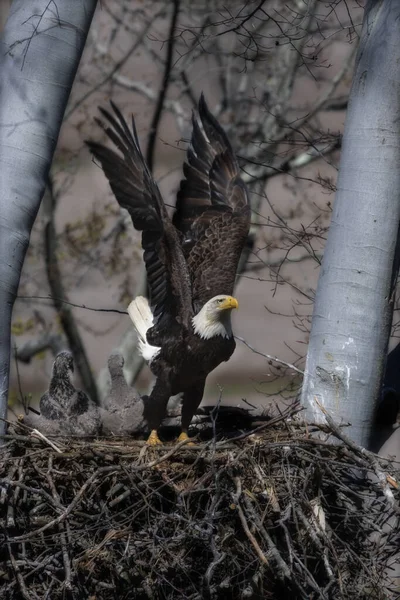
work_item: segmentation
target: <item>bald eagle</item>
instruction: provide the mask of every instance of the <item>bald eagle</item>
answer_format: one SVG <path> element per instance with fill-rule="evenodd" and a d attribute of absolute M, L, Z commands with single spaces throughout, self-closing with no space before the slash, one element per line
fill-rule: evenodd
<path fill-rule="evenodd" d="M 128 210 L 136 229 L 142 231 L 142 244 L 147 275 L 149 299 L 138 297 L 130 304 L 128 311 L 138 333 L 141 352 L 156 378 L 152 393 L 144 398 L 144 416 L 150 428 L 149 444 L 161 444 L 157 431 L 165 415 L 168 401 L 171 396 L 182 393 L 182 432 L 178 440 L 187 439 L 190 422 L 202 399 L 207 376 L 222 362 L 230 358 L 235 348 L 231 322 L 231 310 L 238 308 L 238 301 L 232 296 L 238 263 L 249 232 L 250 210 L 246 186 L 241 178 L 238 163 L 225 132 L 209 110 L 202 94 L 198 109 L 198 118 L 192 117 L 193 132 L 183 168 L 184 176 L 179 188 L 173 219 L 169 217 L 157 185 L 142 155 L 133 117 L 131 130 L 118 108 L 111 102 L 114 114 L 99 108 L 107 123 L 96 120 L 120 153 L 96 142 L 88 142 L 89 149 L 101 165 L 120 206 Z"/>

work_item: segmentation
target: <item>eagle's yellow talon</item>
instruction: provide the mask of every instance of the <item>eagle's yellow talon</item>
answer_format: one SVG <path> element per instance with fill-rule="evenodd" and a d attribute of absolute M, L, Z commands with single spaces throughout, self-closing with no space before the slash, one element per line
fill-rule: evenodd
<path fill-rule="evenodd" d="M 179 442 L 183 441 L 188 440 L 190 439 L 187 433 L 186 432 L 182 432 L 179 436 L 177 441 Z M 192 445 L 193 447 L 194 443 L 192 442 L 190 442 L 186 445 Z"/>
<path fill-rule="evenodd" d="M 152 430 L 148 438 L 146 443 L 151 446 L 162 445 L 162 443 L 158 436 L 157 430 Z"/>

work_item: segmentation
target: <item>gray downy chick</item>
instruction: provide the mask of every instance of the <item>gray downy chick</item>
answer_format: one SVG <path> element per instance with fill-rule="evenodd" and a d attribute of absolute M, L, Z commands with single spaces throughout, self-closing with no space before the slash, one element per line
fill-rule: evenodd
<path fill-rule="evenodd" d="M 60 433 L 80 435 L 92 435 L 99 432 L 101 425 L 100 417 L 97 405 L 81 390 L 76 389 L 72 382 L 72 377 L 74 370 L 73 358 L 71 353 L 67 351 L 63 351 L 57 355 L 53 364 L 52 373 L 49 389 L 41 398 L 40 403 L 40 407 L 41 417 L 51 421 L 59 421 L 60 429 Z"/>
<path fill-rule="evenodd" d="M 63 351 L 56 356 L 53 364 L 49 390 L 44 393 L 40 400 L 40 413 L 46 418 L 52 420 L 59 420 L 68 416 L 81 414 L 87 411 L 89 404 L 89 400 L 86 394 L 80 390 L 76 389 L 71 381 L 74 370 L 73 358 L 71 352 Z"/>
<path fill-rule="evenodd" d="M 134 391 L 127 383 L 123 372 L 124 360 L 123 356 L 119 354 L 111 354 L 108 360 L 108 368 L 110 375 L 111 385 L 109 394 L 105 402 L 105 407 L 112 411 L 119 406 L 124 406 L 132 402 L 135 398 Z"/>
<path fill-rule="evenodd" d="M 108 365 L 111 381 L 111 387 L 108 397 L 104 403 L 104 409 L 100 409 L 103 425 L 103 433 L 115 435 L 126 435 L 140 431 L 144 428 L 143 409 L 143 402 L 134 389 L 127 384 L 123 373 L 124 359 L 122 355 L 116 354 L 111 354 L 108 360 Z"/>

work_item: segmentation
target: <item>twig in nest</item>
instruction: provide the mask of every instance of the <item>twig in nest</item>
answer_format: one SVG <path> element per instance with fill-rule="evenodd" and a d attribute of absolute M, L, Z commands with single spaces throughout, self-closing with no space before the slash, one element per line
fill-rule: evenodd
<path fill-rule="evenodd" d="M 395 498 L 388 481 L 388 474 L 382 471 L 375 455 L 357 444 L 341 431 L 340 427 L 335 422 L 331 416 L 318 400 L 316 396 L 314 396 L 314 401 L 324 415 L 327 422 L 333 433 L 355 452 L 365 458 L 366 458 L 378 480 L 382 489 L 383 493 L 391 507 L 400 515 L 400 509 L 396 504 Z"/>
<path fill-rule="evenodd" d="M 33 429 L 30 435 L 33 437 L 40 439 L 50 446 L 51 447 L 58 453 L 62 454 L 63 450 L 62 450 L 54 443 L 45 436 L 38 430 L 37 429 Z"/>
<path fill-rule="evenodd" d="M 81 500 L 86 491 L 98 477 L 102 474 L 108 473 L 112 471 L 118 470 L 114 465 L 109 467 L 104 467 L 100 468 L 85 482 L 69 505 L 61 515 L 44 525 L 38 529 L 22 535 L 14 537 L 11 541 L 16 542 L 25 541 L 42 533 L 48 529 L 64 521 Z"/>
<path fill-rule="evenodd" d="M 252 519 L 258 530 L 264 538 L 268 546 L 269 552 L 274 559 L 282 575 L 282 578 L 290 578 L 290 570 L 288 566 L 282 557 L 272 539 L 259 518 L 256 514 L 251 504 L 249 499 L 243 494 L 243 500 L 248 512 L 251 514 Z"/>
<path fill-rule="evenodd" d="M 213 536 L 211 539 L 210 547 L 213 554 L 213 561 L 209 565 L 203 579 L 203 582 L 207 589 L 211 597 L 211 588 L 210 584 L 215 568 L 227 557 L 225 552 L 220 553 L 217 549 L 214 538 Z"/>
<path fill-rule="evenodd" d="M 11 544 L 7 541 L 7 546 L 12 566 L 16 576 L 20 589 L 21 593 L 26 600 L 32 600 L 32 598 L 38 599 L 38 596 L 31 590 L 29 593 L 26 587 L 25 582 L 18 565 L 13 555 L 11 548 Z"/>
<path fill-rule="evenodd" d="M 297 514 L 318 550 L 323 558 L 324 567 L 325 567 L 328 577 L 330 580 L 334 579 L 334 575 L 333 570 L 329 562 L 328 548 L 323 546 L 322 540 L 326 542 L 328 541 L 327 536 L 325 536 L 321 530 L 319 525 L 312 521 L 315 519 L 309 520 L 306 516 L 301 508 L 296 503 L 295 510 Z M 322 537 L 321 541 L 320 537 Z"/>
<path fill-rule="evenodd" d="M 4 490 L 0 513 L 6 555 L 0 569 L 0 597 L 34 598 L 34 594 L 50 600 L 69 595 L 80 599 L 84 580 L 84 595 L 110 600 L 116 597 L 158 598 L 160 589 L 168 600 L 180 600 L 184 581 L 187 600 L 259 597 L 307 599 L 375 600 L 388 597 L 394 584 L 387 566 L 398 551 L 399 537 L 395 511 L 388 505 L 375 478 L 360 477 L 360 472 L 372 472 L 368 458 L 345 444 L 330 444 L 306 437 L 311 429 L 295 420 L 287 426 L 282 421 L 263 430 L 257 444 L 237 442 L 214 447 L 212 442 L 178 450 L 183 444 L 163 448 L 140 459 L 141 446 L 136 442 L 127 443 L 124 450 L 118 440 L 99 441 L 69 440 L 67 450 L 61 455 L 38 439 L 16 436 L 1 462 L 0 489 Z M 398 465 L 376 458 L 381 469 L 399 479 Z M 15 525 L 7 525 L 7 508 L 12 505 Z M 332 431 L 326 424 L 312 427 L 313 431 Z M 19 569 L 27 594 L 22 592 L 15 565 Z M 7 542 L 11 544 L 15 562 L 8 557 Z M 397 501 L 399 492 L 392 490 Z"/>
<path fill-rule="evenodd" d="M 191 442 L 193 438 L 189 439 L 186 439 L 179 442 L 169 451 L 160 457 L 148 463 L 147 463 L 146 467 L 150 468 L 155 466 L 165 461 L 175 454 L 177 450 L 178 450 L 183 446 Z M 146 449 L 148 448 L 147 446 Z"/>
<path fill-rule="evenodd" d="M 71 565 L 68 552 L 66 540 L 64 523 L 59 523 L 58 526 L 60 534 L 60 540 L 62 552 L 65 576 L 64 586 L 66 590 L 71 591 L 72 589 L 72 582 Z M 49 483 L 49 486 L 52 492 L 53 498 L 56 503 L 60 506 L 62 506 L 61 500 L 59 495 L 57 491 L 52 478 L 53 462 L 53 458 L 54 457 L 50 456 L 48 462 L 48 472 L 46 473 L 46 477 Z"/>
<path fill-rule="evenodd" d="M 12 464 L 7 475 L 6 481 L 10 481 L 14 479 L 13 478 L 18 468 L 18 463 L 14 463 L 16 464 Z M 0 505 L 4 504 L 7 497 L 7 486 L 2 486 L 0 492 Z"/>
<path fill-rule="evenodd" d="M 232 495 L 234 502 L 236 510 L 237 509 L 242 526 L 245 533 L 255 550 L 260 560 L 263 564 L 268 565 L 269 563 L 268 559 L 267 559 L 257 541 L 251 532 L 247 522 L 246 517 L 242 508 L 240 505 L 240 497 L 242 493 L 240 477 L 235 477 L 234 480 L 236 484 L 236 492 Z"/>

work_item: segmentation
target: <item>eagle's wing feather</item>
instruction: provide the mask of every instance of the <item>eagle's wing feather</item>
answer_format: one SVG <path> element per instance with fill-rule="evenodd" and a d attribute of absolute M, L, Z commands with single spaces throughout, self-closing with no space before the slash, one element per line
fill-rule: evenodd
<path fill-rule="evenodd" d="M 115 116 L 100 107 L 101 113 L 108 123 L 96 120 L 121 154 L 99 143 L 86 142 L 94 156 L 99 160 L 116 198 L 121 207 L 127 209 L 132 219 L 134 227 L 142 232 L 142 243 L 152 310 L 156 323 L 165 318 L 176 317 L 181 307 L 191 305 L 189 276 L 185 277 L 188 271 L 181 252 L 179 240 L 169 218 L 159 190 L 146 164 L 140 149 L 138 138 L 133 117 L 132 118 L 132 132 L 118 108 L 111 102 Z M 174 274 L 180 272 L 180 279 Z"/>
<path fill-rule="evenodd" d="M 250 211 L 246 186 L 240 176 L 239 166 L 225 132 L 208 109 L 202 95 L 199 104 L 199 115 L 202 127 L 193 117 L 193 132 L 184 167 L 185 179 L 181 182 L 173 222 L 182 235 L 182 246 L 189 269 L 192 288 L 192 299 L 196 313 L 210 298 L 220 294 L 232 294 L 240 255 L 247 238 L 250 222 Z"/>

